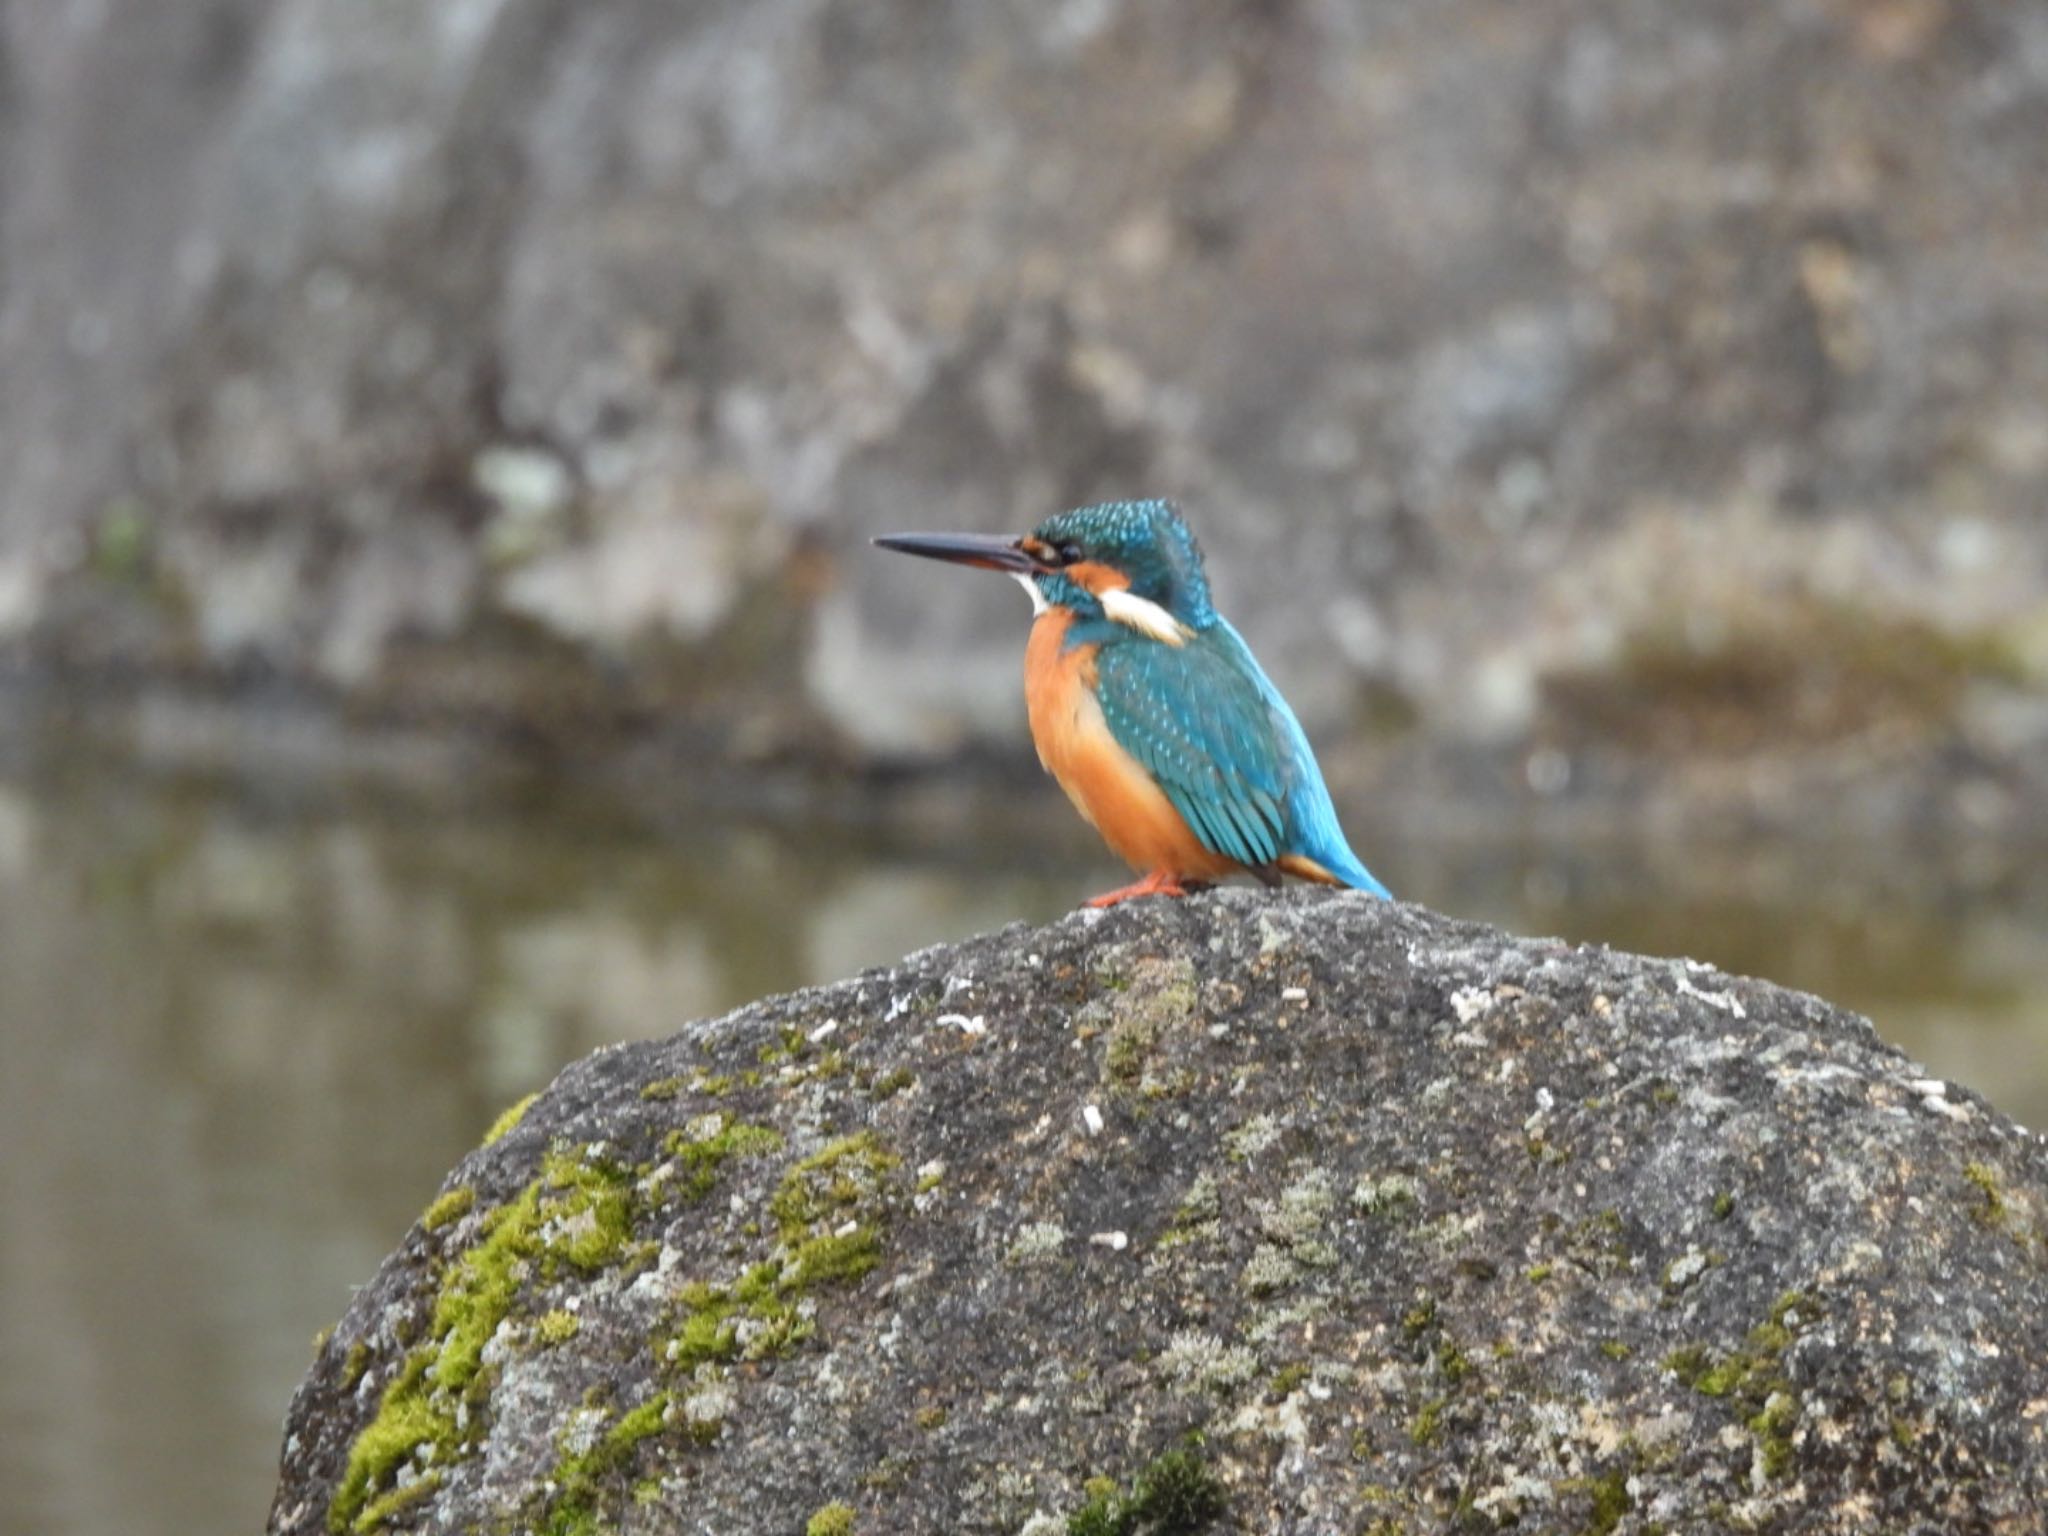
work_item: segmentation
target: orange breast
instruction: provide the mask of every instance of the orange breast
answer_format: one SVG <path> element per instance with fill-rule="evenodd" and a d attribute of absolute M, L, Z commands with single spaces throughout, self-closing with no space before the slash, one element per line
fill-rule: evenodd
<path fill-rule="evenodd" d="M 1204 848 L 1146 770 L 1114 740 L 1095 696 L 1095 646 L 1063 647 L 1072 614 L 1056 607 L 1040 615 L 1034 623 L 1026 653 L 1025 682 L 1030 725 L 1040 759 L 1085 819 L 1095 826 L 1113 851 L 1140 873 L 1164 872 L 1181 879 L 1215 880 L 1242 867 Z"/>

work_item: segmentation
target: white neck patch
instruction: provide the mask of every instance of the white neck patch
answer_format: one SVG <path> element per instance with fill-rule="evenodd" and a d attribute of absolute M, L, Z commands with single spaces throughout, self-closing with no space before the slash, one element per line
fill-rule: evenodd
<path fill-rule="evenodd" d="M 1177 647 L 1184 645 L 1191 631 L 1157 603 L 1123 589 L 1111 589 L 1098 594 L 1103 610 L 1110 618 L 1162 643 Z"/>
<path fill-rule="evenodd" d="M 1034 617 L 1048 611 L 1049 605 L 1037 585 L 1034 577 L 1029 574 L 1018 572 L 1012 574 L 1023 587 L 1031 599 Z"/>

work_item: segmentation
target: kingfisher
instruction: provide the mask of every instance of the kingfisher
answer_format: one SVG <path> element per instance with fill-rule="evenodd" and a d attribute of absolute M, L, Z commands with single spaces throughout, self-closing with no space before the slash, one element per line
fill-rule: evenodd
<path fill-rule="evenodd" d="M 1352 852 L 1309 743 L 1295 715 L 1235 629 L 1213 606 L 1199 546 L 1180 511 L 1167 500 L 1098 503 L 1057 513 L 1022 537 L 919 533 L 877 537 L 884 549 L 1010 574 L 1023 584 L 1035 610 L 1023 668 L 1029 723 L 1041 763 L 1085 819 L 1141 878 L 1088 901 L 1097 908 L 1146 895 L 1180 896 L 1235 873 L 1248 873 L 1273 887 L 1286 875 L 1389 897 L 1389 891 Z"/>

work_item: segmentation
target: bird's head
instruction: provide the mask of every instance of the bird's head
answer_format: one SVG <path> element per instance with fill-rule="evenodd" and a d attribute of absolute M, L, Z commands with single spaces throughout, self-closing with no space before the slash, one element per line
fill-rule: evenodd
<path fill-rule="evenodd" d="M 1149 500 L 1101 503 L 1054 514 L 1023 537 L 940 534 L 891 535 L 874 540 L 883 548 L 1009 573 L 1023 582 L 1038 609 L 1064 608 L 1085 619 L 1106 618 L 1173 645 L 1215 622 L 1200 550 L 1179 511 L 1169 501 Z"/>

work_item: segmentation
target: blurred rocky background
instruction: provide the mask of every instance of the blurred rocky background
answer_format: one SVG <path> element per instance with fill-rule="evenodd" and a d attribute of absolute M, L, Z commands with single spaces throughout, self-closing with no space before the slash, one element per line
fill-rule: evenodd
<path fill-rule="evenodd" d="M 486 761 L 829 767 L 922 763 L 1021 737 L 1018 613 L 986 583 L 870 556 L 866 536 L 906 525 L 1020 530 L 1056 507 L 1106 495 L 1177 495 L 1205 537 L 1223 598 L 1333 755 L 1341 789 L 1416 799 L 1675 792 L 1676 804 L 2025 822 L 2048 767 L 2048 11 L 1998 0 L 1495 4 L 1072 0 L 1034 7 L 805 0 L 210 0 L 6 5 L 0 177 L 0 627 L 19 722 L 79 724 L 150 754 L 233 758 L 311 736 L 324 763 L 391 741 L 466 742 Z"/>
<path fill-rule="evenodd" d="M 0 1536 L 253 1530 L 273 1488 L 280 1416 L 314 1330 L 331 1321 L 496 1112 L 582 1052 L 1015 919 L 1050 920 L 1117 873 L 1023 743 L 1023 599 L 1005 583 L 876 555 L 867 537 L 897 528 L 1023 529 L 1059 507 L 1103 496 L 1176 495 L 1206 541 L 1220 598 L 1309 723 L 1357 847 L 1402 896 L 1516 928 L 1700 958 L 1824 993 L 2029 1124 L 2048 1121 L 2048 9 L 2030 0 L 1079 0 L 971 5 L 896 0 L 0 0 L 0 1040 L 0 1378 Z"/>

